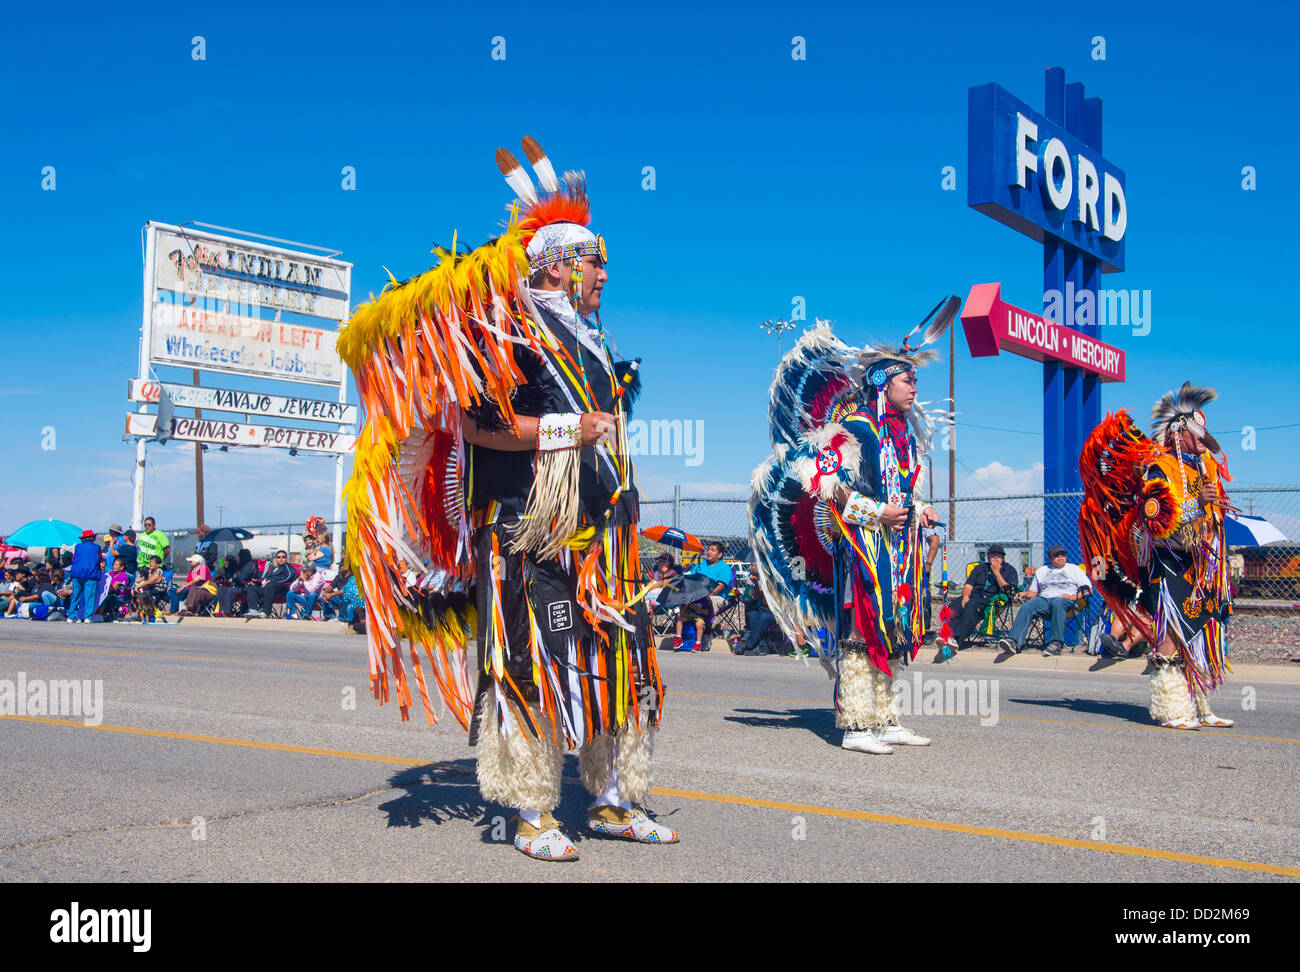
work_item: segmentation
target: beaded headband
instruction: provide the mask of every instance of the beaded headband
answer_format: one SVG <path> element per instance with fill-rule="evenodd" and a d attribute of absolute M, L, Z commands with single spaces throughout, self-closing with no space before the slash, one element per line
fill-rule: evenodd
<path fill-rule="evenodd" d="M 598 257 L 602 265 L 608 263 L 606 245 L 602 235 L 597 235 L 594 240 L 576 243 L 568 243 L 549 247 L 530 261 L 529 267 L 530 273 L 558 262 L 580 260 L 585 256 L 592 255 Z"/>

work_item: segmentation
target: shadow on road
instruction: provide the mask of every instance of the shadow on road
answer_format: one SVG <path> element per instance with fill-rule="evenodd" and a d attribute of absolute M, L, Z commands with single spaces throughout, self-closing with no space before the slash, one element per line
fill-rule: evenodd
<path fill-rule="evenodd" d="M 1048 707 L 1067 710 L 1073 712 L 1103 715 L 1126 721 L 1150 725 L 1151 719 L 1147 707 L 1129 702 L 1111 702 L 1088 699 L 1067 698 L 1067 699 L 1009 699 L 1005 701 L 1017 704 Z"/>
<path fill-rule="evenodd" d="M 479 793 L 472 759 L 467 758 L 431 764 L 401 771 L 388 780 L 392 787 L 406 791 L 404 795 L 379 805 L 379 809 L 389 814 L 389 827 L 416 827 L 426 822 L 437 824 L 450 820 L 480 820 L 484 815 L 484 803 Z"/>
<path fill-rule="evenodd" d="M 736 708 L 734 712 L 747 714 L 725 716 L 726 721 L 756 728 L 770 728 L 797 729 L 809 732 L 838 747 L 842 731 L 836 728 L 834 711 L 828 706 L 823 708 L 778 710 L 748 709 Z"/>

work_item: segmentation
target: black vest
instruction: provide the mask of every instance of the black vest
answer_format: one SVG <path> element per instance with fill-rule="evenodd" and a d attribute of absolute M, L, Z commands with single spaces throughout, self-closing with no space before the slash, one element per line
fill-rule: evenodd
<path fill-rule="evenodd" d="M 615 413 L 615 384 L 600 358 L 582 344 L 563 322 L 539 305 L 538 315 L 568 356 L 543 348 L 541 357 L 530 349 L 516 346 L 514 355 L 528 387 L 516 391 L 514 402 L 516 414 L 535 416 L 550 413 L 569 413 L 596 410 Z M 534 451 L 506 452 L 472 444 L 468 449 L 469 467 L 467 488 L 472 489 L 473 507 L 483 509 L 493 500 L 501 503 L 504 513 L 523 513 L 533 481 Z M 608 454 L 602 456 L 595 447 L 583 448 L 579 492 L 586 523 L 603 524 L 611 497 L 621 482 Z M 634 484 L 621 494 L 611 524 L 635 523 L 639 513 L 639 498 Z M 593 399 L 589 405 L 584 401 L 582 379 L 572 365 L 580 362 Z"/>

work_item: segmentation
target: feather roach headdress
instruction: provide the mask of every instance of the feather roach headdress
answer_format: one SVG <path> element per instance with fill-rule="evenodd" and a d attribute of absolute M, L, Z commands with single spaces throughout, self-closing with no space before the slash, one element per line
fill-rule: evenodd
<path fill-rule="evenodd" d="M 575 304 L 581 297 L 582 273 L 582 257 L 589 255 L 597 256 L 602 264 L 608 261 L 604 239 L 588 229 L 591 217 L 585 177 L 581 171 L 566 171 L 562 180 L 556 177 L 554 167 L 535 138 L 524 136 L 521 146 L 537 177 L 540 193 L 514 155 L 502 147 L 494 153 L 498 167 L 518 199 L 511 206 L 519 211 L 522 236 L 529 262 L 529 273 L 559 262 L 568 261 L 573 265 L 572 279 Z"/>
<path fill-rule="evenodd" d="M 1177 393 L 1169 391 L 1152 408 L 1150 427 L 1153 439 L 1162 445 L 1168 445 L 1172 434 L 1185 430 L 1190 432 L 1203 442 L 1213 453 L 1222 451 L 1217 441 L 1209 432 L 1203 410 L 1204 406 L 1217 398 L 1217 393 L 1211 388 L 1192 385 L 1189 381 L 1185 381 Z"/>

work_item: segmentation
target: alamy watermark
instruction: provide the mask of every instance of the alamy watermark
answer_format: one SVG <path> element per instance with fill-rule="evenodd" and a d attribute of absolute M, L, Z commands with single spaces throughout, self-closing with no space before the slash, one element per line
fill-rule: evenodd
<path fill-rule="evenodd" d="M 700 466 L 703 461 L 704 435 L 704 420 L 691 420 L 631 419 L 627 425 L 628 447 L 631 456 L 684 456 L 686 467 Z"/>
<path fill-rule="evenodd" d="M 151 947 L 151 909 L 105 909 L 81 908 L 78 901 L 72 901 L 68 909 L 56 909 L 50 913 L 51 928 L 49 936 L 52 943 L 110 943 L 131 944 L 133 952 L 148 952 Z"/>
<path fill-rule="evenodd" d="M 0 679 L 0 715 L 81 717 L 85 726 L 98 726 L 103 722 L 103 680 L 43 679 L 28 679 L 25 672 L 19 671 L 16 680 Z"/>
<path fill-rule="evenodd" d="M 1056 289 L 1046 290 L 1043 295 L 1043 317 L 1055 324 L 1071 327 L 1093 326 L 1109 326 L 1130 327 L 1134 336 L 1145 336 L 1150 332 L 1152 301 L 1151 290 L 1077 289 L 1072 281 L 1067 281 L 1064 293 Z"/>
<path fill-rule="evenodd" d="M 910 677 L 900 676 L 893 679 L 892 688 L 901 715 L 979 715 L 981 726 L 993 726 L 999 722 L 999 681 L 995 679 L 956 679 L 924 678 L 920 671 L 914 671 Z"/>

